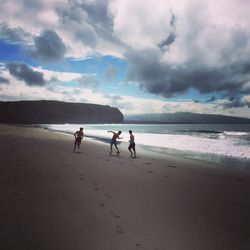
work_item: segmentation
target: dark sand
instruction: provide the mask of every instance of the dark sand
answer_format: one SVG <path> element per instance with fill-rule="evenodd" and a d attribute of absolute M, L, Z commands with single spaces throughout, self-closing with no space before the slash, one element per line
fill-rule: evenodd
<path fill-rule="evenodd" d="M 0 214 L 0 250 L 43 250 L 47 249 L 60 250 L 130 250 L 134 249 L 165 250 L 250 250 L 250 169 L 216 165 L 211 163 L 168 156 L 162 156 L 139 151 L 137 159 L 129 159 L 129 153 L 125 147 L 121 145 L 121 156 L 109 156 L 109 145 L 85 139 L 81 146 L 81 151 L 73 154 L 73 137 L 58 133 L 54 133 L 35 128 L 19 127 L 0 125 L 0 195 L 1 199 Z"/>

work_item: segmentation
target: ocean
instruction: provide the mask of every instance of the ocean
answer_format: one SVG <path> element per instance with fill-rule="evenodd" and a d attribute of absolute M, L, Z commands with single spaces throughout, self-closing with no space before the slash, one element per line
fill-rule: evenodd
<path fill-rule="evenodd" d="M 141 146 L 149 150 L 171 154 L 178 154 L 193 158 L 208 159 L 218 161 L 218 159 L 239 159 L 250 163 L 250 124 L 90 124 L 52 124 L 50 125 L 43 125 L 41 126 L 51 130 L 72 134 L 81 127 L 84 127 L 85 136 L 99 141 L 109 142 L 112 135 L 106 131 L 111 130 L 115 132 L 122 130 L 122 143 L 128 143 L 129 135 L 128 131 L 132 130 L 135 137 L 136 146 Z"/>

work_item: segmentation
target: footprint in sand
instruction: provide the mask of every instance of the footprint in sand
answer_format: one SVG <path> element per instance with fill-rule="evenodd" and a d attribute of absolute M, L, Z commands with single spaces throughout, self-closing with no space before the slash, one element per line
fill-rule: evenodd
<path fill-rule="evenodd" d="M 112 211 L 110 211 L 110 214 L 114 217 L 112 218 L 119 219 L 120 217 L 120 216 L 114 212 Z"/>
<path fill-rule="evenodd" d="M 155 172 L 151 171 L 147 171 L 147 173 L 153 174 Z"/>
<path fill-rule="evenodd" d="M 107 194 L 104 194 L 104 196 L 110 199 L 111 198 L 113 197 Z"/>
<path fill-rule="evenodd" d="M 103 202 L 100 202 L 99 205 L 100 207 L 104 207 L 105 206 Z"/>
<path fill-rule="evenodd" d="M 120 225 L 116 225 L 116 232 L 119 234 L 124 234 L 124 231 L 122 226 Z"/>

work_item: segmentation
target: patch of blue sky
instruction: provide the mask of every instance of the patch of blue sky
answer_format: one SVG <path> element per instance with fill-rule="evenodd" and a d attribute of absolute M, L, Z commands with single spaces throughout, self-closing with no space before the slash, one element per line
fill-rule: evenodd
<path fill-rule="evenodd" d="M 58 63 L 51 63 L 43 66 L 43 68 L 49 70 L 53 71 L 62 72 L 79 73 L 79 74 L 92 76 L 96 78 L 100 84 L 99 89 L 105 92 L 105 90 L 109 91 L 109 88 L 114 89 L 119 88 L 117 83 L 124 81 L 125 76 L 126 62 L 123 60 L 115 57 L 109 56 L 99 56 L 97 57 L 89 57 L 85 59 L 81 59 L 65 58 L 62 62 Z M 107 73 L 110 68 L 116 69 L 114 76 L 109 78 Z M 71 86 L 77 86 L 77 83 L 73 81 L 67 83 Z"/>
<path fill-rule="evenodd" d="M 16 62 L 21 63 L 31 64 L 34 65 L 34 63 L 31 59 L 29 55 L 27 55 L 27 53 L 21 44 L 15 43 L 16 44 L 10 43 L 9 43 L 0 40 L 0 61 L 4 63 Z"/>
<path fill-rule="evenodd" d="M 190 88 L 187 92 L 182 94 L 182 95 L 171 99 L 174 99 L 172 100 L 179 99 L 184 99 L 194 100 L 202 102 L 210 100 L 212 98 L 219 99 L 223 98 L 221 96 L 221 94 L 214 92 L 205 94 L 201 94 L 200 92 L 193 88 Z"/>
<path fill-rule="evenodd" d="M 95 76 L 100 83 L 99 90 L 105 93 L 117 94 L 149 99 L 156 99 L 164 101 L 193 100 L 204 102 L 204 100 L 208 100 L 213 97 L 220 100 L 221 96 L 217 93 L 201 94 L 195 89 L 190 89 L 185 93 L 180 96 L 169 98 L 145 92 L 139 87 L 139 83 L 126 83 L 126 72 L 127 62 L 123 59 L 112 56 L 96 56 L 79 59 L 69 58 L 64 59 L 62 62 L 58 62 L 43 64 L 32 59 L 26 50 L 22 46 L 21 44 L 11 44 L 4 41 L 0 41 L 0 62 L 4 63 L 15 62 L 25 63 L 34 66 L 41 66 L 45 69 L 53 71 L 68 72 L 92 75 Z M 74 81 L 70 81 L 68 82 L 64 82 L 64 85 L 71 87 L 77 87 L 78 83 Z M 112 77 L 109 78 L 107 73 L 111 68 L 115 69 L 116 74 Z"/>
<path fill-rule="evenodd" d="M 0 60 L 3 62 L 9 62 L 15 60 L 22 59 L 22 57 L 20 55 L 20 46 L 17 44 L 9 44 L 5 42 L 1 41 L 0 42 Z"/>
<path fill-rule="evenodd" d="M 116 67 L 117 69 L 118 75 L 120 75 L 125 74 L 121 71 L 126 67 L 126 61 L 123 60 L 119 58 L 111 56 L 100 56 L 96 57 L 89 57 L 84 60 L 66 59 L 63 63 L 59 65 L 55 64 L 54 65 L 50 65 L 50 68 L 55 70 L 59 70 L 59 67 L 65 71 L 78 73 L 87 74 L 95 74 L 101 77 L 105 76 L 105 74 L 110 67 Z"/>

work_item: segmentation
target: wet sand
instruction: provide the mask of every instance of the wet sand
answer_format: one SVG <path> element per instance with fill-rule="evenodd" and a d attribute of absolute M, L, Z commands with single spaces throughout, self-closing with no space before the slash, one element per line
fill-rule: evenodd
<path fill-rule="evenodd" d="M 138 150 L 138 158 L 131 159 L 125 145 L 121 145 L 119 156 L 109 156 L 109 145 L 92 141 L 85 138 L 79 151 L 73 153 L 73 137 L 59 133 L 51 132 L 36 128 L 31 128 L 0 125 L 0 195 L 1 199 L 0 214 L 0 238 L 1 249 L 21 249 L 86 250 L 129 250 L 133 249 L 162 250 L 201 250 L 246 250 L 250 249 L 250 167 L 239 169 L 196 160 L 150 153 L 145 151 Z"/>

